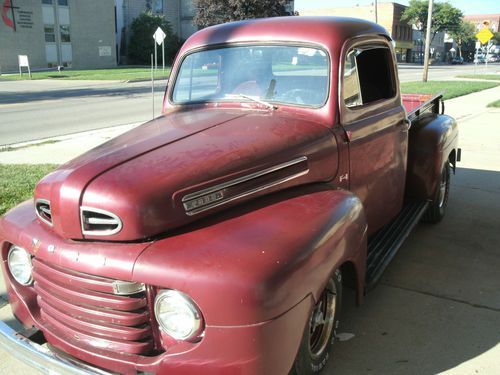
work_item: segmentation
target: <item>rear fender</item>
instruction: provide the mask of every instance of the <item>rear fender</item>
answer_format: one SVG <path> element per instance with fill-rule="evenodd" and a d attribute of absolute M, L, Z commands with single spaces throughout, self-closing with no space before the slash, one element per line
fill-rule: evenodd
<path fill-rule="evenodd" d="M 353 264 L 356 274 L 358 296 L 362 296 L 366 257 L 366 234 L 367 226 L 361 202 L 357 197 L 346 191 L 333 189 L 325 185 L 315 185 L 271 195 L 227 211 L 156 242 L 141 254 L 134 268 L 134 280 L 164 288 L 177 289 L 189 295 L 199 306 L 205 318 L 207 326 L 237 326 L 255 324 L 273 319 L 288 311 L 308 296 L 312 295 L 315 301 L 319 297 L 329 277 L 335 269 L 348 262 Z"/>
<path fill-rule="evenodd" d="M 450 116 L 433 113 L 428 113 L 421 115 L 416 122 L 412 123 L 409 136 L 409 147 L 406 191 L 408 197 L 419 200 L 433 200 L 436 194 L 442 170 L 445 163 L 450 163 L 455 167 L 457 151 L 458 137 L 458 129 L 456 121 Z"/>

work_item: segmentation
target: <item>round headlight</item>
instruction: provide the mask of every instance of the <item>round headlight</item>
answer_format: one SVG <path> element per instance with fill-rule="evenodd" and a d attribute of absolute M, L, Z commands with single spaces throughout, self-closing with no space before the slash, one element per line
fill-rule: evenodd
<path fill-rule="evenodd" d="M 14 278 L 17 282 L 23 285 L 29 285 L 33 282 L 32 273 L 32 268 L 31 255 L 24 249 L 20 247 L 16 246 L 12 246 L 9 251 L 8 256 L 8 265 L 10 272 Z"/>
<path fill-rule="evenodd" d="M 203 322 L 201 314 L 199 310 L 193 301 L 189 297 L 182 293 L 174 290 L 162 290 L 157 296 L 155 302 L 155 312 L 156 318 L 162 330 L 176 340 L 189 340 L 199 336 L 203 328 Z"/>

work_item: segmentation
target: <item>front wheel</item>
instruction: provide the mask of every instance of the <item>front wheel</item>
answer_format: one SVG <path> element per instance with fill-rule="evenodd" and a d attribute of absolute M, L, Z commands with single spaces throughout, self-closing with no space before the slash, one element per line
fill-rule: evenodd
<path fill-rule="evenodd" d="M 318 301 L 312 311 L 305 329 L 301 343 L 291 374 L 300 375 L 309 375 L 319 373 L 325 366 L 329 359 L 335 339 L 337 326 L 338 328 L 342 296 L 342 278 L 340 270 L 336 270 L 328 282 Z"/>
<path fill-rule="evenodd" d="M 448 162 L 446 162 L 443 168 L 438 188 L 435 199 L 431 202 L 429 206 L 422 219 L 424 222 L 431 223 L 437 223 L 441 221 L 444 216 L 448 201 L 449 192 L 450 186 L 450 166 Z"/>

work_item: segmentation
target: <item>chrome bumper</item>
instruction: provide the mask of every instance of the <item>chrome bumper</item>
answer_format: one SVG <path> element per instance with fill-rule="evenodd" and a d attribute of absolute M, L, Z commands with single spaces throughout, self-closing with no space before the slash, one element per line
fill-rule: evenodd
<path fill-rule="evenodd" d="M 109 375 L 110 373 L 100 369 L 91 366 L 76 359 L 64 356 L 54 352 L 49 349 L 30 340 L 14 330 L 4 322 L 0 320 L 0 347 L 21 361 L 37 369 L 42 373 L 52 375 L 56 374 L 67 375 L 93 375 L 97 374 L 102 375 Z"/>

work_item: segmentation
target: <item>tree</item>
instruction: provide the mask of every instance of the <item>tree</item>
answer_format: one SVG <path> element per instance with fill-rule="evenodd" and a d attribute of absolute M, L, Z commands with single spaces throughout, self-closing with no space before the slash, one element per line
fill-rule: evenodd
<path fill-rule="evenodd" d="M 500 44 L 500 32 L 493 32 L 492 43 L 496 44 Z"/>
<path fill-rule="evenodd" d="M 435 2 L 433 6 L 432 23 L 431 25 L 432 41 L 438 32 L 457 30 L 462 22 L 463 13 L 457 8 L 448 3 L 443 3 Z M 428 0 L 410 0 L 409 5 L 405 10 L 401 18 L 402 21 L 415 25 L 417 29 L 422 31 L 424 36 L 426 34 L 428 13 Z"/>
<path fill-rule="evenodd" d="M 196 12 L 193 23 L 200 28 L 222 23 L 246 19 L 270 17 L 290 15 L 298 15 L 297 11 L 292 13 L 286 10 L 286 4 L 290 1 L 286 0 L 194 0 Z"/>
<path fill-rule="evenodd" d="M 462 21 L 459 27 L 449 31 L 450 35 L 456 43 L 459 50 L 459 56 L 462 57 L 462 45 L 471 41 L 475 39 L 476 29 L 475 25 L 471 23 L 466 21 Z"/>
<path fill-rule="evenodd" d="M 180 47 L 180 43 L 178 38 L 173 32 L 169 22 L 165 19 L 164 15 L 153 14 L 149 11 L 141 13 L 131 24 L 131 35 L 127 50 L 127 55 L 132 63 L 141 64 L 149 64 L 151 60 L 150 57 L 154 50 L 154 42 L 153 35 L 157 28 L 160 26 L 167 36 L 164 41 L 165 45 L 165 57 L 166 61 L 171 62 L 176 53 Z"/>

